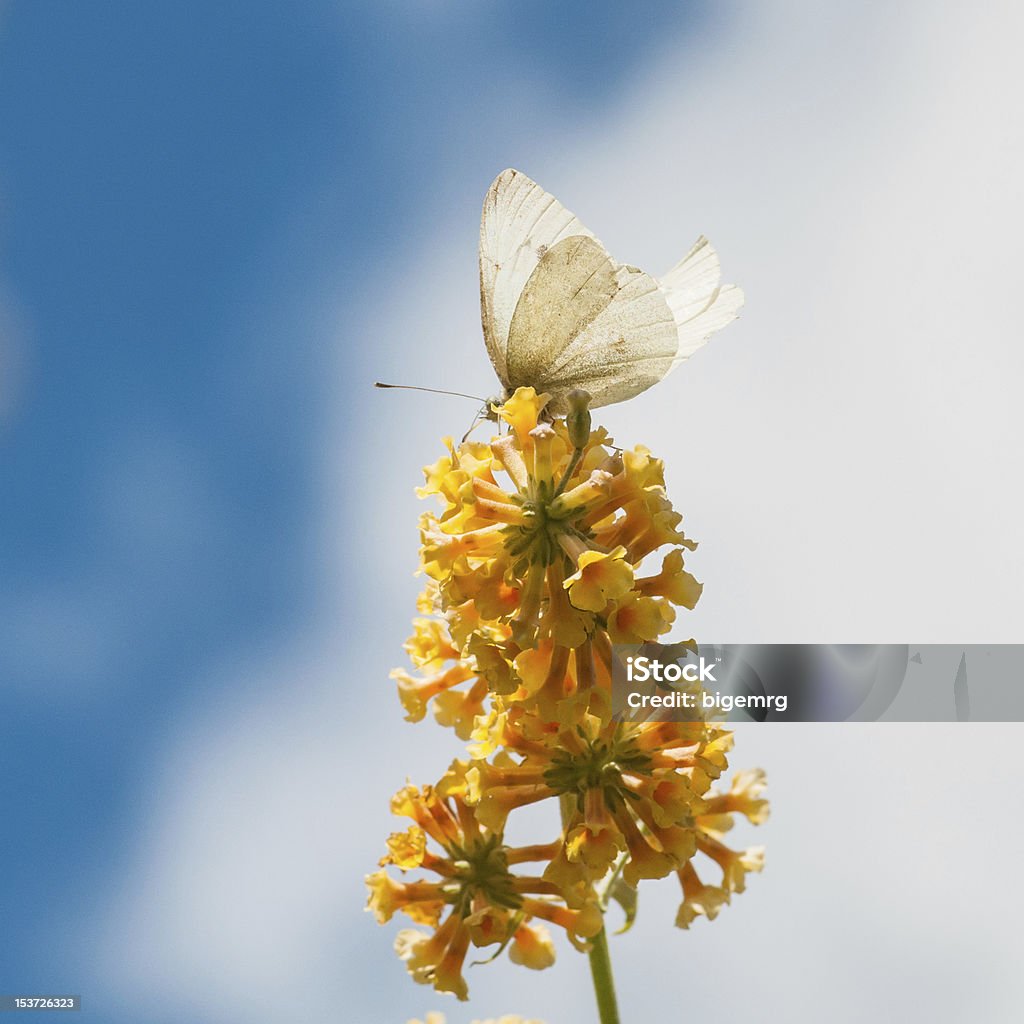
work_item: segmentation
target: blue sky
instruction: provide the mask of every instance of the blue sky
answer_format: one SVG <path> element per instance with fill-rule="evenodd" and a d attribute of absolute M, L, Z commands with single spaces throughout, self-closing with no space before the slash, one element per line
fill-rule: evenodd
<path fill-rule="evenodd" d="M 455 192 L 445 173 L 452 152 L 485 180 L 531 126 L 530 104 L 544 98 L 575 122 L 602 103 L 666 25 L 707 25 L 700 5 L 657 4 L 639 21 L 613 6 L 597 18 L 588 4 L 482 7 L 468 18 L 452 9 L 310 2 L 201 4 L 129 3 L 82 5 L 13 2 L 0 20 L 0 256 L 8 308 L 19 329 L 5 340 L 2 515 L 3 617 L 0 663 L 2 814 L 14 821 L 2 844 L 3 985 L 89 989 L 89 979 L 50 954 L 62 918 L 83 912 L 131 825 L 155 736 L 196 700 L 204 667 L 240 644 L 260 646 L 306 617 L 317 593 L 317 553 L 307 541 L 318 446 L 331 390 L 320 383 L 328 355 L 342 346 L 354 386 L 366 340 L 312 323 L 306 305 L 328 281 L 356 304 L 365 286 L 420 230 L 424 197 Z M 527 83 L 526 95 L 506 99 L 501 83 L 515 75 Z M 498 121 L 481 115 L 487 107 L 505 109 Z"/>
<path fill-rule="evenodd" d="M 493 387 L 479 336 L 474 253 L 480 198 L 497 170 L 517 164 L 565 199 L 621 258 L 661 271 L 706 230 L 749 297 L 743 321 L 647 399 L 607 413 L 617 437 L 658 446 L 695 535 L 707 588 L 694 623 L 717 640 L 1019 641 L 1018 478 L 1008 473 L 1020 435 L 1018 334 L 1005 302 L 1017 274 L 1013 223 L 1024 145 L 1003 98 L 1017 95 L 1010 33 L 1001 17 L 976 18 L 952 4 L 873 14 L 856 5 L 712 4 L 529 4 L 152 3 L 62 4 L 9 0 L 0 13 L 0 816 L 0 961 L 0 988 L 79 991 L 95 1021 L 277 1021 L 302 990 L 301 1020 L 401 1020 L 439 1004 L 407 980 L 389 950 L 393 934 L 362 915 L 361 875 L 372 867 L 387 829 L 386 797 L 408 774 L 425 780 L 457 752 L 446 734 L 403 725 L 388 680 L 413 608 L 417 471 L 473 414 L 454 400 L 371 392 L 376 376 L 479 392 Z M 873 763 L 852 776 L 863 734 L 836 731 L 793 738 L 749 736 L 742 763 L 765 763 L 779 791 L 768 872 L 694 947 L 651 913 L 622 944 L 625 992 L 652 1012 L 672 989 L 639 981 L 652 950 L 685 950 L 742 1014 L 746 991 L 721 976 L 726 957 L 746 964 L 761 991 L 786 995 L 785 964 L 811 964 L 792 1019 L 863 1013 L 842 965 L 881 972 L 863 940 L 886 913 L 894 949 L 926 944 L 932 963 L 965 962 L 999 1020 L 1001 958 L 1013 950 L 1003 913 L 955 892 L 937 912 L 969 827 L 989 830 L 965 859 L 975 865 L 1020 841 L 1019 824 L 994 825 L 1007 795 L 978 796 L 967 776 L 945 780 L 944 796 L 904 783 L 891 807 L 870 797 L 909 750 L 934 774 L 963 732 L 873 733 Z M 495 965 L 473 981 L 479 1016 L 518 1010 L 568 1022 L 588 992 L 580 963 L 535 978 Z M 926 845 L 938 859 L 908 884 L 863 837 L 880 828 L 900 856 Z M 810 878 L 848 893 L 843 928 L 824 912 Z M 958 995 L 938 985 L 927 995 L 936 1020 L 954 1019 Z M 1005 729 L 986 756 L 996 779 L 1019 738 Z M 891 1005 L 921 1005 L 912 963 L 906 985 L 888 981 Z M 980 505 L 949 467 L 964 466 L 989 489 Z M 783 913 L 795 924 L 784 943 L 772 929 Z M 831 851 L 827 864 L 808 858 L 817 841 Z M 965 810 L 947 822 L 944 799 Z"/>

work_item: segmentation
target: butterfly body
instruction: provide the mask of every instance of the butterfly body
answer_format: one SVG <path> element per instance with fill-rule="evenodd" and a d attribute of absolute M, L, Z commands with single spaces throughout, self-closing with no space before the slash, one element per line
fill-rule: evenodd
<path fill-rule="evenodd" d="M 566 395 L 576 387 L 590 392 L 593 407 L 624 401 L 653 386 L 734 318 L 743 301 L 742 292 L 733 286 L 720 287 L 717 254 L 702 236 L 682 261 L 660 280 L 635 267 L 616 263 L 593 234 L 552 196 L 521 172 L 509 168 L 496 178 L 485 197 L 480 233 L 480 276 L 482 325 L 487 351 L 503 389 L 499 402 L 524 385 L 552 394 L 548 410 L 553 416 L 566 413 Z"/>

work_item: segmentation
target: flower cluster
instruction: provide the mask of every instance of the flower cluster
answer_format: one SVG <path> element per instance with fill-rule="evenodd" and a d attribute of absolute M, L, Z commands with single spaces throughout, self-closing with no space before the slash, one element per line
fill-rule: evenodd
<path fill-rule="evenodd" d="M 457 763 L 437 788 L 408 786 L 393 797 L 392 811 L 413 821 L 407 831 L 391 834 L 381 865 L 393 865 L 403 871 L 420 868 L 436 876 L 436 880 L 397 882 L 383 870 L 369 876 L 370 906 L 382 924 L 400 910 L 417 923 L 433 928 L 432 935 L 416 929 L 403 930 L 395 945 L 413 978 L 465 999 L 468 991 L 461 972 L 469 947 L 508 946 L 512 961 L 536 969 L 549 966 L 555 960 L 552 942 L 542 920 L 562 928 L 578 943 L 599 932 L 603 923 L 596 901 L 584 901 L 579 909 L 571 909 L 544 898 L 558 893 L 554 884 L 537 875 L 519 873 L 521 865 L 550 859 L 553 846 L 508 847 L 500 834 L 483 826 L 475 809 L 467 803 L 463 767 Z"/>
<path fill-rule="evenodd" d="M 592 429 L 585 395 L 571 395 L 565 419 L 545 419 L 547 396 L 523 387 L 494 412 L 508 429 L 489 443 L 463 442 L 427 469 L 421 496 L 440 498 L 441 510 L 421 517 L 421 567 L 428 580 L 406 648 L 414 669 L 393 672 L 407 719 L 421 721 L 429 711 L 469 744 L 467 761 L 456 761 L 435 788 L 402 790 L 392 808 L 415 822 L 409 831 L 392 836 L 382 865 L 434 873 L 436 881 L 395 882 L 385 871 L 370 876 L 371 907 L 383 922 L 397 909 L 434 932 L 402 932 L 396 945 L 414 979 L 465 998 L 462 968 L 469 946 L 496 945 L 525 966 L 545 967 L 555 955 L 540 921 L 556 924 L 580 947 L 601 930 L 603 904 L 615 887 L 676 874 L 683 894 L 676 921 L 684 929 L 700 914 L 712 919 L 763 863 L 760 848 L 736 851 L 723 841 L 736 813 L 759 825 L 768 815 L 763 772 L 739 772 L 726 791 L 715 787 L 726 769 L 733 734 L 713 721 L 619 721 L 612 715 L 610 694 L 617 645 L 654 641 L 672 629 L 679 609 L 693 609 L 703 588 L 684 566 L 694 548 L 666 494 L 663 464 L 644 447 L 620 451 L 602 428 Z M 549 799 L 560 806 L 563 828 L 549 843 L 524 848 L 505 845 L 506 821 L 519 808 Z M 694 863 L 698 853 L 721 871 L 717 884 L 703 882 Z M 527 863 L 538 865 L 530 876 L 519 873 Z"/>

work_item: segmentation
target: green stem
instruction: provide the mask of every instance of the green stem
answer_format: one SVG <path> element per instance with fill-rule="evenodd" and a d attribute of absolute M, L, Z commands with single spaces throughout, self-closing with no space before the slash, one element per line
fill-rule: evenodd
<path fill-rule="evenodd" d="M 600 1024 L 620 1024 L 606 929 L 603 928 L 599 934 L 592 939 L 589 958 L 596 999 L 598 1007 Z M 562 793 L 559 798 L 559 803 L 563 829 L 567 827 L 572 817 L 576 799 L 569 793 Z M 602 913 L 606 905 L 602 899 Z"/>
<path fill-rule="evenodd" d="M 570 462 L 556 488 L 552 496 L 552 501 L 560 495 L 563 491 L 570 478 L 575 471 L 583 457 L 584 453 L 584 449 L 578 448 L 574 450 Z"/>
<path fill-rule="evenodd" d="M 603 930 L 593 939 L 589 957 L 592 976 L 598 1008 L 600 1024 L 620 1024 L 606 930 Z"/>

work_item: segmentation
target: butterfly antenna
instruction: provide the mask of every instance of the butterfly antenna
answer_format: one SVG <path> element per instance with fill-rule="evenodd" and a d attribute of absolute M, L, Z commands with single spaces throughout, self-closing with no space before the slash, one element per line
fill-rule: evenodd
<path fill-rule="evenodd" d="M 486 402 L 484 405 L 475 417 L 469 428 L 461 439 L 461 443 L 465 443 L 470 435 L 480 424 L 486 420 L 485 409 L 486 411 Z"/>
<path fill-rule="evenodd" d="M 478 402 L 482 404 L 486 404 L 486 400 L 478 397 L 459 392 L 452 391 L 419 386 L 405 385 L 378 382 L 374 382 L 374 387 L 382 389 L 398 389 L 417 390 L 425 392 L 467 398 Z"/>

